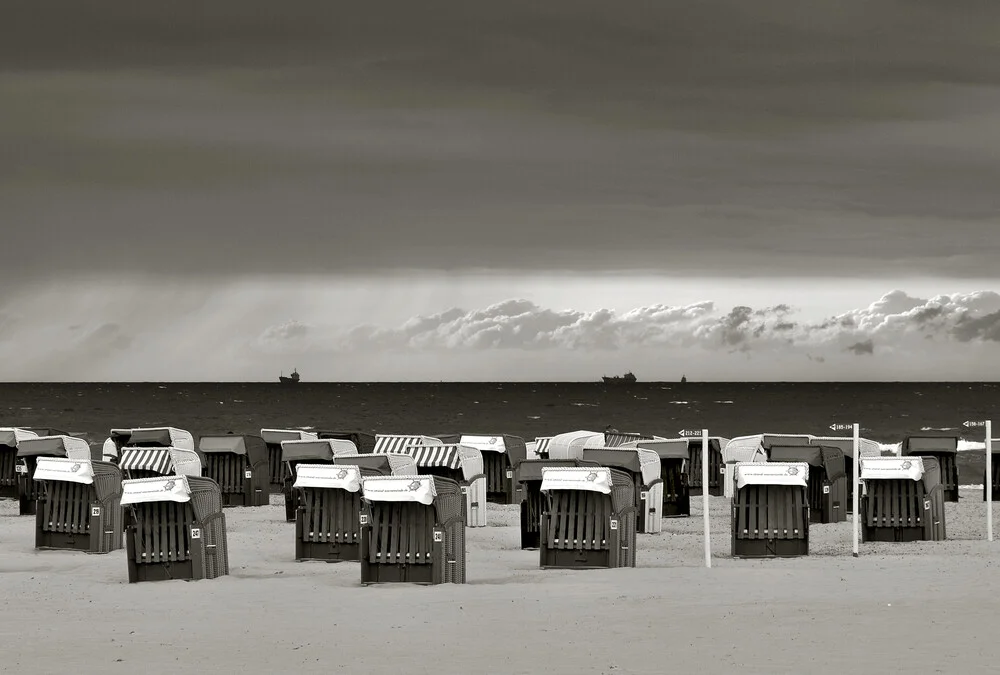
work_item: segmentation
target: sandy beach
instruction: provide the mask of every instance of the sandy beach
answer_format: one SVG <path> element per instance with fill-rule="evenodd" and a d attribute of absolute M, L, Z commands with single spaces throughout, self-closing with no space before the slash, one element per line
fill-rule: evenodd
<path fill-rule="evenodd" d="M 665 520 L 662 534 L 638 536 L 638 565 L 636 569 L 568 571 L 539 569 L 537 551 L 519 551 L 516 507 L 490 505 L 488 528 L 467 529 L 468 584 L 431 587 L 408 585 L 361 586 L 358 563 L 294 562 L 293 525 L 283 521 L 280 494 L 267 507 L 226 509 L 231 575 L 213 580 L 128 583 L 124 550 L 104 555 L 34 550 L 33 517 L 17 517 L 15 502 L 0 502 L 0 592 L 5 600 L 0 630 L 5 647 L 0 671 L 33 673 L 118 672 L 174 673 L 192 669 L 220 672 L 511 673 L 759 673 L 994 672 L 999 650 L 989 628 L 1000 609 L 996 546 L 985 541 L 985 508 L 979 492 L 965 489 L 960 504 L 947 504 L 948 541 L 905 544 L 862 544 L 860 558 L 851 557 L 851 522 L 811 526 L 809 558 L 754 561 L 731 559 L 728 501 L 711 497 L 713 568 L 704 569 L 701 499 L 695 498 L 692 518 Z"/>

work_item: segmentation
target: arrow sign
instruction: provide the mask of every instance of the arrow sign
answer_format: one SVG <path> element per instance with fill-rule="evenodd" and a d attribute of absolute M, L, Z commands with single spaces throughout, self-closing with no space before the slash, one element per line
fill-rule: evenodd
<path fill-rule="evenodd" d="M 846 431 L 853 430 L 853 424 L 848 424 L 834 423 L 829 426 L 829 429 L 836 431 Z"/>
<path fill-rule="evenodd" d="M 986 421 L 970 421 L 972 420 L 963 422 L 963 426 L 967 428 L 974 427 L 986 427 Z"/>
<path fill-rule="evenodd" d="M 702 432 L 699 430 L 682 430 L 678 432 L 678 436 L 684 437 L 701 436 Z"/>

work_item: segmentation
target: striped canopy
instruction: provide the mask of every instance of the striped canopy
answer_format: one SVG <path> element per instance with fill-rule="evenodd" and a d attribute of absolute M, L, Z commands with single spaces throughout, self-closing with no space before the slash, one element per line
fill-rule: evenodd
<path fill-rule="evenodd" d="M 384 454 L 406 454 L 412 457 L 417 467 L 441 467 L 451 469 L 459 469 L 462 465 L 462 459 L 458 445 L 422 445 L 420 446 L 411 446 L 391 451 Z"/>
<path fill-rule="evenodd" d="M 398 451 L 410 446 L 418 446 L 441 445 L 440 439 L 423 435 L 389 434 L 380 434 L 376 436 L 373 452 L 386 454 Z"/>
<path fill-rule="evenodd" d="M 654 440 L 654 437 L 639 433 L 623 432 L 615 432 L 605 431 L 604 434 L 605 439 L 604 442 L 605 447 L 619 447 L 630 443 L 634 443 L 638 441 Z"/>
<path fill-rule="evenodd" d="M 173 470 L 173 464 L 169 448 L 125 447 L 122 451 L 119 464 L 121 470 L 142 470 L 151 471 L 165 476 Z"/>
<path fill-rule="evenodd" d="M 535 440 L 535 451 L 537 455 L 542 455 L 547 453 L 549 444 L 551 440 L 551 437 L 537 437 Z"/>

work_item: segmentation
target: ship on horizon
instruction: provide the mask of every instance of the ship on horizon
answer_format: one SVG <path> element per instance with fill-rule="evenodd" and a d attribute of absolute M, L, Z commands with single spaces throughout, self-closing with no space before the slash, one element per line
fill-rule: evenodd
<path fill-rule="evenodd" d="M 638 380 L 636 377 L 631 371 L 621 376 L 602 376 L 603 382 L 607 384 L 629 384 L 634 383 Z"/>
<path fill-rule="evenodd" d="M 297 384 L 300 380 L 300 375 L 295 368 L 290 375 L 291 376 L 285 377 L 283 374 L 279 376 L 279 382 L 283 384 Z"/>

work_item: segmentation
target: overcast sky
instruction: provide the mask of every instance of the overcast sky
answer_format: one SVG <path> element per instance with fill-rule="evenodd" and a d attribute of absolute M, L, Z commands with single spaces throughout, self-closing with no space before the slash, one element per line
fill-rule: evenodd
<path fill-rule="evenodd" d="M 664 1 L 617 0 L 364 2 L 10 0 L 0 25 L 0 210 L 5 254 L 0 273 L 0 379 L 269 379 L 296 364 L 313 379 L 594 379 L 604 371 L 631 368 L 646 379 L 675 379 L 681 369 L 716 379 L 935 379 L 1000 377 L 992 300 L 1000 252 L 1000 4 L 968 1 Z M 871 316 L 899 316 L 936 307 L 939 326 L 917 340 L 878 328 Z M 799 333 L 762 342 L 770 327 L 737 339 L 720 327 L 739 320 L 744 306 L 767 325 L 797 324 Z M 865 315 L 870 323 L 834 334 L 822 326 L 830 317 Z"/>

